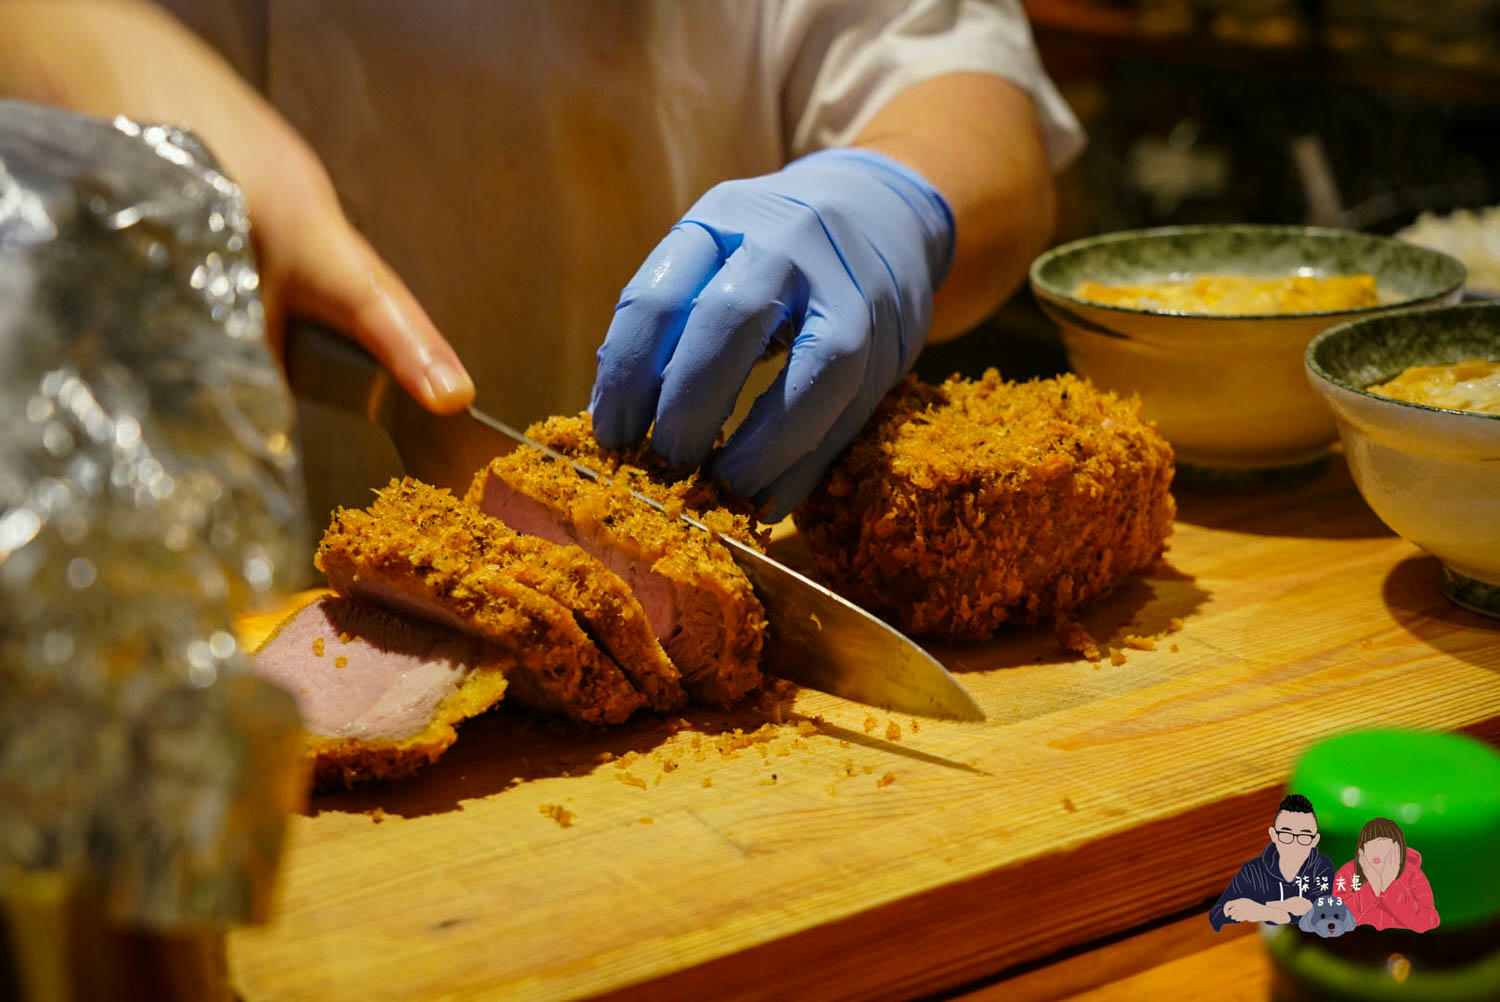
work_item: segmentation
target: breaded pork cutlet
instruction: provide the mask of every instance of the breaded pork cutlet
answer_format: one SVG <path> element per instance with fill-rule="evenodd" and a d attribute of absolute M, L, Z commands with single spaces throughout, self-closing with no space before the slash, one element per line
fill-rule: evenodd
<path fill-rule="evenodd" d="M 413 519 L 424 536 L 440 533 L 445 547 L 464 552 L 489 571 L 505 575 L 568 608 L 600 648 L 615 661 L 653 710 L 679 709 L 687 700 L 678 672 L 659 643 L 642 606 L 619 577 L 577 545 L 560 545 L 518 532 L 440 489 L 410 478 L 392 481 L 366 510 L 373 521 Z M 329 549 L 325 563 L 339 559 Z"/>
<path fill-rule="evenodd" d="M 754 507 L 749 500 L 732 495 L 704 471 L 674 469 L 652 450 L 647 439 L 621 450 L 606 450 L 599 445 L 593 434 L 591 414 L 584 412 L 576 415 L 554 416 L 533 424 L 526 429 L 527 437 L 609 477 L 626 472 L 632 475 L 631 487 L 668 507 L 669 511 L 684 510 L 716 531 L 764 551 L 770 530 L 756 521 Z"/>
<path fill-rule="evenodd" d="M 466 636 L 359 600 L 330 596 L 305 605 L 278 626 L 254 652 L 254 671 L 286 688 L 296 699 L 308 737 L 304 744 L 317 788 L 324 789 L 368 779 L 393 779 L 408 775 L 439 757 L 456 739 L 455 725 L 490 708 L 502 699 L 515 660 L 506 652 Z"/>
<path fill-rule="evenodd" d="M 496 460 L 478 474 L 466 498 L 470 503 L 519 531 L 562 544 L 577 543 L 626 581 L 642 604 L 656 634 L 694 699 L 723 706 L 740 698 L 760 682 L 759 657 L 765 630 L 764 612 L 744 574 L 722 546 L 703 531 L 692 528 L 628 496 L 625 476 L 608 486 L 583 478 L 568 465 L 524 447 Z"/>
<path fill-rule="evenodd" d="M 613 660 L 599 650 L 568 607 L 518 580 L 510 561 L 495 558 L 506 553 L 514 534 L 454 499 L 449 492 L 410 482 L 386 488 L 369 511 L 337 509 L 320 543 L 315 561 L 335 591 L 427 618 L 507 650 L 516 660 L 510 675 L 511 695 L 537 710 L 563 714 L 580 723 L 619 723 L 646 702 Z"/>
<path fill-rule="evenodd" d="M 1155 563 L 1163 552 L 1176 507 L 1169 491 L 1173 470 L 1172 448 L 1140 414 L 1138 400 L 1122 400 L 1070 375 L 1021 384 L 1002 382 L 992 369 L 979 382 L 953 378 L 936 387 L 908 378 L 881 402 L 875 414 L 816 490 L 794 513 L 794 520 L 820 568 L 844 594 L 913 633 L 956 639 L 987 638 L 1003 622 L 1029 623 L 1066 614 Z"/>

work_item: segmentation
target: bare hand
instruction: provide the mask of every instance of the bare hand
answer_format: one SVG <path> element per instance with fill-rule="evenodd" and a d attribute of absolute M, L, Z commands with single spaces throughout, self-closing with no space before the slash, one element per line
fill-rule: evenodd
<path fill-rule="evenodd" d="M 1237 922 L 1262 920 L 1265 906 L 1248 898 L 1238 898 L 1226 903 L 1223 910 L 1226 917 Z"/>
<path fill-rule="evenodd" d="M 420 402 L 441 414 L 458 410 L 473 399 L 473 385 L 458 358 L 402 282 L 345 218 L 327 172 L 301 137 L 212 50 L 154 5 L 131 3 L 0 3 L 0 94 L 111 118 L 116 114 L 186 127 L 200 137 L 244 192 L 248 204 L 271 345 L 278 353 L 287 316 L 301 316 L 341 330 L 368 348 Z"/>
<path fill-rule="evenodd" d="M 1302 896 L 1284 900 L 1280 904 L 1288 914 L 1295 917 L 1299 917 L 1309 911 L 1313 905 L 1312 901 Z"/>

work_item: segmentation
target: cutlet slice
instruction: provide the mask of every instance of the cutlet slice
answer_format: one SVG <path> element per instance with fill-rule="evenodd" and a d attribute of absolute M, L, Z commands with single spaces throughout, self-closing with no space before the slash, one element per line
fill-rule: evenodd
<path fill-rule="evenodd" d="M 822 571 L 846 596 L 900 624 L 908 632 L 958 639 L 987 638 L 1004 622 L 1030 623 L 1068 613 L 1156 563 L 1162 554 L 1176 508 L 1169 490 L 1174 470 L 1172 448 L 1140 413 L 1139 402 L 1096 390 L 1088 381 L 1069 375 L 1021 384 L 1002 382 L 993 368 L 979 381 L 953 378 L 936 387 L 908 378 L 881 401 L 873 417 L 819 486 L 794 513 L 795 523 Z"/>
<path fill-rule="evenodd" d="M 591 415 L 584 411 L 576 415 L 557 415 L 535 423 L 525 429 L 527 437 L 558 452 L 591 469 L 611 477 L 622 472 L 633 473 L 632 487 L 666 506 L 670 510 L 685 510 L 714 530 L 764 552 L 771 529 L 758 523 L 753 504 L 747 499 L 734 496 L 702 470 L 683 470 L 672 468 L 644 441 L 620 450 L 605 450 L 593 436 Z"/>
<path fill-rule="evenodd" d="M 630 476 L 623 473 L 611 487 L 581 477 L 569 466 L 527 448 L 497 459 L 478 474 L 467 496 L 470 503 L 519 531 L 561 544 L 576 543 L 625 580 L 641 603 L 656 634 L 695 700 L 726 706 L 756 686 L 761 678 L 758 662 L 765 631 L 764 612 L 747 578 L 719 542 L 631 498 L 625 485 Z"/>
<path fill-rule="evenodd" d="M 280 624 L 255 651 L 252 662 L 255 672 L 285 688 L 296 699 L 307 736 L 304 753 L 311 759 L 315 786 L 321 789 L 372 779 L 392 779 L 406 776 L 438 758 L 456 740 L 456 725 L 501 701 L 514 660 L 508 653 L 464 635 L 357 600 L 329 595 L 300 608 Z"/>
<path fill-rule="evenodd" d="M 441 532 L 446 548 L 468 553 L 475 562 L 555 601 L 571 611 L 599 647 L 614 660 L 653 710 L 679 709 L 687 700 L 678 672 L 659 643 L 641 605 L 621 578 L 577 545 L 561 545 L 517 532 L 443 490 L 406 477 L 379 491 L 367 514 L 374 520 L 413 520 L 424 536 Z"/>
<path fill-rule="evenodd" d="M 538 710 L 563 714 L 580 723 L 619 723 L 646 702 L 614 661 L 600 651 L 566 606 L 519 581 L 505 562 L 497 562 L 487 554 L 504 548 L 501 528 L 464 510 L 447 491 L 410 492 L 397 497 L 388 487 L 382 502 L 370 511 L 337 509 L 319 546 L 316 563 L 336 591 L 430 619 L 507 650 L 516 660 L 510 676 L 513 697 Z"/>

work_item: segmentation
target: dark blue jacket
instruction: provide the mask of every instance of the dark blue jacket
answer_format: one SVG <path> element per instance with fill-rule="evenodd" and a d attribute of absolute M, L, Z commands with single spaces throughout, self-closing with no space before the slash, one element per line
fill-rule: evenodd
<path fill-rule="evenodd" d="M 1321 894 L 1330 894 L 1335 871 L 1329 860 L 1314 847 L 1292 881 L 1282 880 L 1277 845 L 1269 841 L 1262 853 L 1241 867 L 1209 913 L 1210 922 L 1217 932 L 1228 920 L 1223 911 L 1225 903 L 1240 898 L 1248 898 L 1260 904 L 1299 897 L 1315 900 Z"/>

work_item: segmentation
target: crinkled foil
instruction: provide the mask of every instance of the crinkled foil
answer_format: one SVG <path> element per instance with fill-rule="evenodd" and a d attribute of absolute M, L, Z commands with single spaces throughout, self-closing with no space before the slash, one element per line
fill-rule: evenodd
<path fill-rule="evenodd" d="M 244 199 L 199 143 L 180 131 L 119 119 L 109 122 L 13 102 L 0 102 L 0 867 L 65 873 L 100 892 L 113 919 L 156 927 L 264 918 L 287 813 L 300 795 L 297 714 L 291 697 L 250 674 L 231 630 L 231 614 L 285 586 L 306 553 L 308 529 L 292 440 L 293 404 L 266 344 Z"/>

